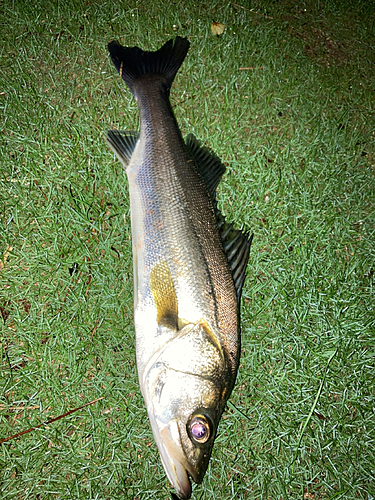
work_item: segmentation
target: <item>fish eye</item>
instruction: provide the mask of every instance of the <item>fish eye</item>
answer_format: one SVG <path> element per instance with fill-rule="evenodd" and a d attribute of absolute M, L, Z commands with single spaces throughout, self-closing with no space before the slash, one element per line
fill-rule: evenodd
<path fill-rule="evenodd" d="M 192 441 L 197 443 L 202 444 L 206 443 L 210 438 L 212 434 L 212 424 L 210 419 L 204 415 L 199 414 L 192 417 L 189 422 L 187 426 L 189 435 Z"/>

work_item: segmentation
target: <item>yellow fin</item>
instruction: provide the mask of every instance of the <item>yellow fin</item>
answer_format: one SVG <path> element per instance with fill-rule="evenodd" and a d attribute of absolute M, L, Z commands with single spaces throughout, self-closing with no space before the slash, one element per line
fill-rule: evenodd
<path fill-rule="evenodd" d="M 174 330 L 178 330 L 178 303 L 173 281 L 170 270 L 166 261 L 161 259 L 152 269 L 150 275 L 150 286 L 157 312 L 157 323 L 160 325 L 166 326 Z"/>

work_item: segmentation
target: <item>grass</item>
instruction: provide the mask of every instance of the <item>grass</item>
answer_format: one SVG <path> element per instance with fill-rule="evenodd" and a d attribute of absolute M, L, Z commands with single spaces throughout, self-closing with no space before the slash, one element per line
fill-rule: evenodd
<path fill-rule="evenodd" d="M 242 317 L 242 358 L 236 386 L 223 419 L 204 484 L 194 487 L 194 499 L 370 499 L 375 497 L 374 344 L 373 278 L 374 274 L 374 22 L 372 2 L 242 2 L 176 3 L 152 2 L 37 2 L 5 2 L 2 6 L 1 90 L 0 242 L 0 438 L 9 437 L 104 396 L 90 406 L 0 445 L 0 497 L 4 499 L 168 499 L 171 493 L 152 436 L 137 381 L 133 319 L 131 237 L 126 176 L 103 141 L 107 128 L 136 129 L 137 106 L 108 60 L 106 45 L 110 40 L 154 49 L 174 35 L 189 36 L 192 47 L 172 89 L 172 100 L 183 134 L 193 132 L 215 150 L 229 167 L 220 186 L 220 206 L 229 219 L 255 233 L 243 296 Z M 214 38 L 209 30 L 212 19 L 228 25 L 222 37 Z"/>

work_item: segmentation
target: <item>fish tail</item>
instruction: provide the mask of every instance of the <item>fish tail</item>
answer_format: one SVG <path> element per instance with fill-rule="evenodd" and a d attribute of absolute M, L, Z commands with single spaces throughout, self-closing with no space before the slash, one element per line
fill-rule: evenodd
<path fill-rule="evenodd" d="M 113 63 L 117 70 L 132 92 L 135 96 L 135 82 L 146 75 L 157 75 L 161 79 L 166 92 L 169 94 L 170 88 L 177 72 L 184 60 L 189 48 L 190 43 L 187 38 L 176 37 L 174 40 L 172 39 L 167 42 L 158 50 L 154 52 L 144 51 L 137 47 L 125 47 L 121 45 L 116 41 L 110 42 L 108 46 L 109 53 Z"/>

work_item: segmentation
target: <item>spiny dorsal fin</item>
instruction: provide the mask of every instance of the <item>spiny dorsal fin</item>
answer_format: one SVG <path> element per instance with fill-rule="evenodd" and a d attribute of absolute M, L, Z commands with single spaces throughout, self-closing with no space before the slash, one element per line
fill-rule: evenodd
<path fill-rule="evenodd" d="M 204 146 L 201 146 L 201 142 L 195 138 L 194 134 L 189 134 L 186 138 L 186 145 L 198 168 L 205 181 L 207 187 L 213 202 L 216 200 L 216 190 L 223 174 L 226 168 L 218 157 L 208 148 Z"/>
<path fill-rule="evenodd" d="M 106 141 L 119 159 L 126 168 L 129 163 L 132 155 L 138 140 L 139 135 L 137 132 L 129 131 L 110 130 L 107 133 Z"/>
<path fill-rule="evenodd" d="M 158 325 L 162 325 L 177 331 L 179 327 L 178 314 L 178 303 L 173 281 L 169 267 L 165 260 L 161 260 L 151 268 L 150 279 L 150 286 L 157 312 L 157 321 Z"/>

